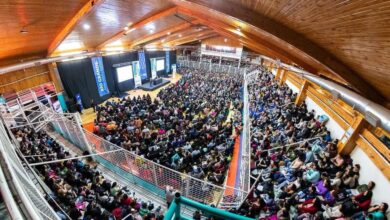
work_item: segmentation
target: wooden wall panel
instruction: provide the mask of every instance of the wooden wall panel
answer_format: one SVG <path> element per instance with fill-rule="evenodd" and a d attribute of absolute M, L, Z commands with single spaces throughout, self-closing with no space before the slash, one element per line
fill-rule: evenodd
<path fill-rule="evenodd" d="M 17 92 L 23 90 L 34 87 L 47 82 L 50 82 L 49 70 L 47 65 L 40 65 L 42 66 L 33 67 L 22 70 L 7 73 L 0 76 L 0 93 L 4 94 L 5 93 Z"/>

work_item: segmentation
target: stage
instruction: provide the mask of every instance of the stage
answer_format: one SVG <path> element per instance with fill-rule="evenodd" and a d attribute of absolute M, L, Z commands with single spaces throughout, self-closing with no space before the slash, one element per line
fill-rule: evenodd
<path fill-rule="evenodd" d="M 151 81 L 140 86 L 138 88 L 143 90 L 146 91 L 152 91 L 161 87 L 165 85 L 170 83 L 170 81 L 166 79 L 162 78 L 160 78 Z"/>

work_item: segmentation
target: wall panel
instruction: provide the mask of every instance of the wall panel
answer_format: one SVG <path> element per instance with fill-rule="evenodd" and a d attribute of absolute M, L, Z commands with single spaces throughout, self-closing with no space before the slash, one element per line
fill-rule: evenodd
<path fill-rule="evenodd" d="M 5 93 L 16 92 L 37 86 L 46 82 L 50 82 L 49 70 L 47 65 L 40 65 L 42 66 L 33 67 L 22 70 L 7 73 L 0 76 L 0 93 L 4 94 Z"/>

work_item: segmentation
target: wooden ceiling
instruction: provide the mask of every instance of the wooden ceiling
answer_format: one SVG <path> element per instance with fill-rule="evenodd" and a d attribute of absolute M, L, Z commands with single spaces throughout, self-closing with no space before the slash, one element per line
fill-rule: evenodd
<path fill-rule="evenodd" d="M 169 47 L 212 38 L 217 36 L 235 41 L 252 50 L 267 56 L 300 66 L 308 71 L 344 84 L 372 100 L 383 104 L 390 101 L 390 30 L 390 1 L 380 0 L 315 0 L 311 1 L 281 0 L 270 1 L 266 0 L 90 0 L 68 1 L 22 0 L 15 1 L 7 0 L 0 3 L 0 38 L 1 42 L 0 59 L 5 59 L 26 54 L 56 55 L 61 53 L 85 50 L 101 50 L 121 48 L 127 49 L 144 47 Z M 19 33 L 24 26 L 28 34 Z"/>

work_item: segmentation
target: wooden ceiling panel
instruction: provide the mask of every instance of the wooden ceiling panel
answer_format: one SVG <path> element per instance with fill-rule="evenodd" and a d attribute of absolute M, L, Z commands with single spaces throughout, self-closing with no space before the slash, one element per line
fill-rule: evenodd
<path fill-rule="evenodd" d="M 296 1 L 292 0 L 280 1 L 254 0 L 249 1 L 241 0 L 228 0 L 229 2 L 240 5 L 248 10 L 252 10 L 258 13 L 266 16 L 290 28 L 303 35 L 320 46 L 324 48 L 352 69 L 358 77 L 367 82 L 377 90 L 390 102 L 390 61 L 390 1 L 382 0 L 374 0 L 364 1 L 360 0 L 350 1 L 341 0 L 327 1 Z"/>
<path fill-rule="evenodd" d="M 94 48 L 108 40 L 117 33 L 123 30 L 124 27 L 149 17 L 157 12 L 175 6 L 167 0 L 150 0 L 146 1 L 136 0 L 126 0 L 124 1 L 106 1 L 99 6 L 98 10 L 91 13 L 82 19 L 72 32 L 69 38 L 68 36 L 62 44 L 68 44 L 74 42 L 74 39 L 80 39 L 79 43 L 85 45 L 85 48 Z M 90 25 L 90 30 L 85 30 L 84 26 L 86 24 Z"/>
<path fill-rule="evenodd" d="M 354 67 L 349 66 L 346 60 L 341 59 L 338 55 L 327 48 L 327 45 L 323 45 L 310 38 L 308 33 L 303 33 L 293 27 L 297 25 L 304 26 L 306 23 L 299 21 L 306 18 L 302 15 L 300 19 L 291 20 L 295 25 L 287 25 L 280 20 L 286 19 L 286 14 L 297 13 L 307 10 L 312 14 L 322 13 L 326 14 L 320 4 L 335 5 L 333 1 L 310 1 L 310 4 L 305 5 L 306 1 L 301 1 L 301 4 L 294 1 L 233 1 L 216 0 L 212 1 L 202 0 L 170 0 L 174 3 L 193 12 L 206 14 L 218 20 L 243 29 L 251 33 L 253 37 L 257 37 L 265 43 L 273 45 L 277 49 L 282 49 L 288 51 L 288 58 L 292 55 L 303 61 L 307 64 L 316 68 L 317 72 L 330 72 L 336 76 L 342 77 L 348 84 L 352 88 L 368 98 L 381 103 L 384 99 L 379 91 L 373 85 L 365 81 L 360 72 Z M 252 2 L 268 4 L 263 14 L 252 9 L 257 7 Z M 267 17 L 266 14 L 274 8 L 278 8 L 279 12 L 275 13 L 275 17 Z M 366 9 L 364 6 L 359 12 L 354 11 L 351 15 L 351 19 L 358 17 L 355 13 L 365 13 Z M 345 20 L 344 13 L 339 11 L 337 15 L 341 18 L 337 21 L 343 23 Z M 321 29 L 321 25 L 312 21 L 307 23 L 309 25 L 316 25 Z M 356 7 L 360 7 L 358 1 L 354 1 Z M 326 16 L 321 19 L 325 20 L 332 16 Z M 383 1 L 374 1 L 381 2 L 380 7 L 383 7 Z M 214 19 L 209 21 L 214 24 Z M 315 2 L 315 6 L 309 6 Z M 250 4 L 246 8 L 244 4 Z M 295 11 L 292 8 L 298 7 Z M 281 5 L 284 7 L 277 7 Z"/>
<path fill-rule="evenodd" d="M 0 2 L 0 40 L 1 44 L 0 51 L 0 59 L 7 58 L 24 54 L 41 53 L 45 53 L 49 45 L 56 35 L 66 23 L 88 0 L 70 1 L 25 0 L 21 1 L 6 0 Z M 28 33 L 26 34 L 21 34 L 20 31 L 24 26 Z"/>
<path fill-rule="evenodd" d="M 179 25 L 187 21 L 184 21 L 178 17 L 173 14 L 169 16 L 163 17 L 159 19 L 149 23 L 138 29 L 127 34 L 126 36 L 122 37 L 122 41 L 126 44 L 124 45 L 130 45 L 137 40 L 145 38 L 152 34 L 157 33 L 164 31 L 168 27 L 174 27 Z M 189 19 L 192 20 L 194 19 Z"/>

